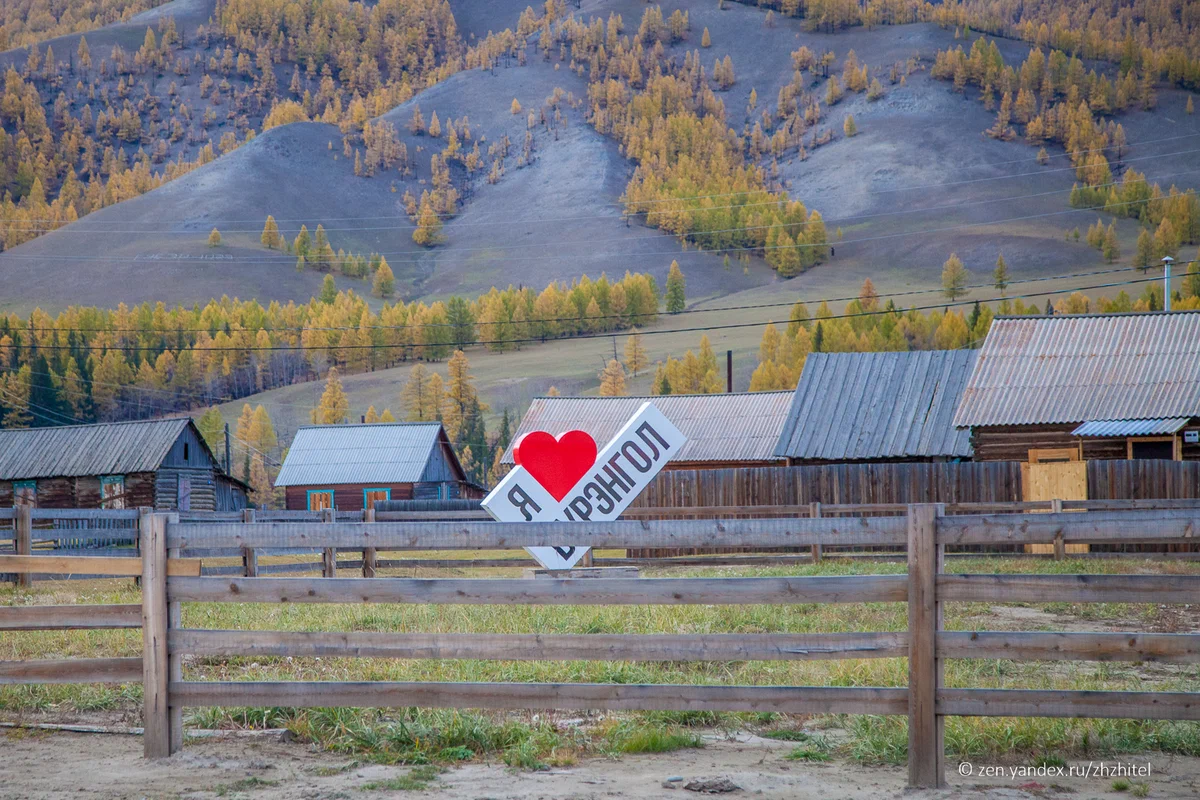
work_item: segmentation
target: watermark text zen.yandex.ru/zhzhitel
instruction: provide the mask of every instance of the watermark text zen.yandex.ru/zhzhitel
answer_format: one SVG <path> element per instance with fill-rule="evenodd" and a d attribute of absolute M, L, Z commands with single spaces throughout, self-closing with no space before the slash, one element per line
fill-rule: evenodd
<path fill-rule="evenodd" d="M 1008 765 L 981 765 L 970 762 L 961 762 L 956 770 L 961 777 L 1022 779 L 1055 778 L 1106 779 L 1124 778 L 1128 779 L 1147 778 L 1152 775 L 1152 764 L 1148 762 L 1090 761 L 1068 764 Z"/>

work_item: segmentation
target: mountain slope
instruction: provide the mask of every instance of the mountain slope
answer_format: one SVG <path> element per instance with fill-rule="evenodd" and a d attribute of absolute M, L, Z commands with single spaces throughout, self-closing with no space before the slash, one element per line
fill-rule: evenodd
<path fill-rule="evenodd" d="M 668 59 L 696 50 L 709 73 L 713 61 L 730 55 L 738 76 L 732 87 L 719 93 L 733 128 L 749 130 L 791 77 L 791 52 L 803 45 L 815 53 L 835 52 L 829 74 L 838 74 L 850 49 L 885 83 L 885 96 L 875 102 L 853 92 L 824 112 L 813 133 L 829 131 L 833 141 L 813 147 L 802 160 L 793 149 L 760 165 L 796 198 L 823 213 L 830 236 L 842 229 L 831 260 L 788 282 L 780 281 L 758 257 L 724 266 L 721 256 L 682 249 L 675 238 L 621 217 L 620 198 L 633 167 L 613 140 L 599 135 L 583 119 L 588 85 L 553 48 L 548 61 L 531 45 L 525 67 L 510 59 L 491 70 L 463 70 L 383 115 L 404 141 L 414 171 L 357 178 L 337 127 L 302 122 L 277 128 L 160 189 L 87 216 L 70 226 L 0 254 L 1 310 L 57 309 L 70 303 L 197 302 L 225 294 L 269 300 L 307 300 L 324 276 L 294 271 L 295 258 L 262 248 L 258 236 L 267 213 L 274 215 L 285 235 L 324 223 L 334 250 L 385 254 L 405 297 L 481 292 L 493 285 L 540 285 L 588 274 L 650 271 L 662 280 L 672 258 L 684 266 L 690 298 L 724 296 L 769 284 L 768 294 L 813 299 L 850 294 L 869 276 L 881 292 L 939 287 L 942 261 L 957 251 L 980 284 L 1002 251 L 1016 279 L 1105 267 L 1098 251 L 1066 240 L 1064 232 L 1094 223 L 1097 212 L 1070 210 L 1066 199 L 1076 176 L 1058 147 L 1044 168 L 1024 140 L 1000 141 L 983 135 L 994 119 L 972 92 L 962 96 L 927 72 L 936 50 L 956 46 L 954 33 L 926 23 L 824 34 L 803 32 L 797 20 L 778 19 L 768 28 L 764 11 L 747 5 L 688 2 L 663 6 L 665 15 L 678 5 L 690 11 L 689 39 L 666 49 Z M 497 183 L 485 180 L 486 166 L 471 177 L 457 164 L 451 172 L 463 203 L 443 229 L 445 243 L 430 249 L 415 246 L 402 197 L 429 189 L 430 157 L 446 143 L 406 130 L 415 108 L 443 122 L 466 119 L 482 152 L 507 135 L 513 153 Z M 1200 118 L 1182 113 L 1186 94 L 1161 88 L 1157 111 L 1120 114 L 1129 142 L 1124 163 L 1166 186 L 1200 184 Z M 457 0 L 452 4 L 461 33 L 468 38 L 514 24 L 524 4 Z M 88 35 L 123 36 L 129 25 L 142 31 L 152 15 L 208 13 L 207 0 L 177 0 L 123 25 Z M 578 15 L 621 14 L 626 35 L 635 34 L 645 3 L 587 1 Z M 535 124 L 531 163 L 517 167 L 530 112 L 554 114 L 547 100 L 559 88 L 562 125 Z M 1123 218 L 1116 223 L 1126 263 L 1140 227 Z M 998 46 L 1009 64 L 1020 64 L 1029 46 L 1003 39 Z M 894 86 L 886 77 L 891 65 L 912 58 L 915 69 Z M 205 244 L 211 228 L 219 227 L 225 244 L 215 249 Z M 805 72 L 806 90 L 821 94 L 824 80 Z M 339 277 L 338 284 L 366 294 L 368 283 Z M 856 117 L 857 137 L 841 134 L 847 114 Z M 699 48 L 703 29 L 711 31 L 711 48 Z M 748 108 L 752 88 L 758 107 Z"/>

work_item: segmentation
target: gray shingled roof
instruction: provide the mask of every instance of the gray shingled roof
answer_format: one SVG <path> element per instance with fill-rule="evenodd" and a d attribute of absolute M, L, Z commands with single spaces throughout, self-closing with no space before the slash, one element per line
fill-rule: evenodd
<path fill-rule="evenodd" d="M 969 457 L 972 453 L 968 431 L 955 430 L 952 419 L 959 397 L 974 364 L 977 350 L 863 353 L 812 353 L 807 358 L 776 453 L 793 459 L 843 461 L 900 458 Z"/>
<path fill-rule="evenodd" d="M 415 483 L 421 481 L 439 440 L 443 435 L 441 422 L 387 423 L 311 426 L 302 427 L 298 430 L 288 451 L 275 484 L 279 486 L 325 484 L 370 484 Z"/>
<path fill-rule="evenodd" d="M 648 397 L 540 397 L 534 399 L 514 435 L 514 440 L 531 431 L 542 430 L 557 436 L 571 429 L 584 430 L 593 436 L 601 449 L 648 399 L 687 437 L 687 442 L 671 460 L 675 462 L 699 462 L 758 461 L 767 463 L 778 460 L 772 455 L 785 419 L 790 392 L 760 392 L 703 395 L 671 395 Z M 512 446 L 502 457 L 502 463 L 512 465 Z"/>
<path fill-rule="evenodd" d="M 1200 416 L 1200 311 L 1125 314 L 996 318 L 990 329 L 954 420 L 957 426 L 995 426 L 1082 422 L 1100 420 L 1158 419 Z"/>
<path fill-rule="evenodd" d="M 175 442 L 191 422 L 187 417 L 154 420 L 24 429 L 0 429 L 0 481 L 56 477 L 78 477 L 102 475 L 120 475 L 157 470 Z"/>

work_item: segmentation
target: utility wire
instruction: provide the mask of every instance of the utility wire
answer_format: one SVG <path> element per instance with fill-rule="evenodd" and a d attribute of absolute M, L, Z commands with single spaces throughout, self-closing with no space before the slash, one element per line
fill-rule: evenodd
<path fill-rule="evenodd" d="M 71 334 L 126 333 L 158 338 L 187 333 L 213 333 L 223 331 L 222 327 L 212 328 L 175 328 L 159 331 L 124 328 L 87 328 L 21 327 L 17 331 Z M 800 298 L 790 301 L 704 308 L 692 308 L 672 313 L 656 311 L 645 315 L 654 317 L 750 310 L 793 306 L 799 303 L 819 305 L 860 299 L 860 294 L 806 301 Z M 1088 277 L 1129 271 L 1131 267 L 1116 267 L 1107 269 L 1010 280 L 1007 285 L 1013 285 Z M 305 326 L 240 328 L 229 331 L 233 333 L 256 333 L 261 330 L 271 333 L 287 332 L 302 333 L 306 331 L 323 332 L 359 330 L 360 325 L 306 327 Z M 368 325 L 366 330 L 377 331 L 465 327 L 465 324 L 445 322 L 409 323 L 399 325 Z M 887 299 L 940 292 L 936 288 L 879 293 L 879 296 Z M 531 321 L 539 324 L 584 321 L 585 317 L 559 317 Z M 517 324 L 509 320 L 499 321 L 473 321 L 471 325 L 480 327 Z M 585 319 L 589 321 L 602 320 L 627 320 L 629 316 L 609 314 Z M 994 282 L 966 285 L 965 290 L 994 288 Z M 621 332 L 608 332 L 615 336 L 621 333 L 631 334 L 637 323 Z M 1176 264 L 1181 267 L 1197 262 L 1189 261 Z M 574 338 L 569 336 L 558 336 L 554 339 Z M 140 343 L 136 343 L 135 348 L 145 347 Z M 39 345 L 31 344 L 22 346 L 35 347 Z"/>
<path fill-rule="evenodd" d="M 1159 276 L 1139 279 L 1065 289 L 1023 294 L 1010 297 L 990 298 L 982 300 L 967 300 L 903 309 L 888 310 L 882 309 L 873 311 L 846 313 L 808 320 L 811 323 L 818 323 L 826 319 L 839 319 L 886 314 L 902 315 L 911 311 L 925 310 L 994 302 L 998 300 L 1011 300 L 1082 291 L 1159 281 Z M 228 400 L 215 399 L 193 394 L 128 385 L 93 382 L 91 384 L 129 391 L 163 394 L 198 401 L 207 405 L 217 402 L 236 402 L 239 398 Z M 719 330 L 772 324 L 773 320 L 755 322 L 659 331 L 647 331 L 646 333 L 666 333 Z M 283 408 L 311 408 L 311 404 L 289 403 L 268 400 L 263 404 Z M 572 338 L 581 339 L 606 338 L 613 334 L 596 334 Z M 538 339 L 509 340 L 508 344 L 543 340 Z M 53 377 L 47 373 L 32 373 L 42 377 Z M 86 392 L 76 390 L 75 394 L 87 396 Z M 51 422 L 56 422 L 42 415 L 36 415 Z M 454 346 L 462 343 L 449 343 L 443 346 Z M 64 349 L 59 346 L 50 349 Z M 291 348 L 271 348 L 276 349 L 295 349 Z M 85 424 L 73 419 L 75 423 Z"/>
<path fill-rule="evenodd" d="M 943 302 L 924 306 L 914 306 L 907 309 L 885 309 L 837 314 L 813 320 L 818 323 L 827 319 L 842 319 L 890 314 L 902 315 L 909 312 L 972 305 L 976 303 L 1022 299 L 1161 281 L 1159 276 L 1147 278 L 1126 280 L 1072 288 L 1048 290 L 1006 297 Z M 440 342 L 416 345 L 409 344 L 329 345 L 326 349 L 337 350 L 368 350 L 419 347 L 445 347 L 458 348 L 475 345 L 510 345 L 530 343 L 544 343 L 548 341 L 577 341 L 595 339 L 606 339 L 614 335 L 610 332 L 598 332 L 557 339 L 536 337 L 458 342 Z M 640 331 L 641 335 L 656 335 L 737 329 L 772 324 L 772 320 Z M 252 349 L 256 352 L 279 351 L 298 351 L 318 349 L 301 345 L 274 345 L 267 347 L 214 347 L 200 348 L 205 352 L 246 352 Z M 68 345 L 39 345 L 42 350 L 74 350 Z"/>

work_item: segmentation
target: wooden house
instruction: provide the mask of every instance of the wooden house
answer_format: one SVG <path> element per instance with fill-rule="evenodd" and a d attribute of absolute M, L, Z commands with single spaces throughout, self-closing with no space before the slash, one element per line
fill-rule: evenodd
<path fill-rule="evenodd" d="M 791 392 L 771 392 L 694 395 L 669 395 L 650 397 L 536 397 L 517 428 L 513 441 L 532 431 L 546 431 L 557 437 L 574 428 L 591 434 L 601 449 L 636 412 L 644 402 L 651 401 L 688 439 L 663 469 L 714 469 L 736 467 L 758 467 L 783 464 L 786 460 L 773 454 L 785 420 Z M 511 467 L 513 463 L 511 446 L 502 457 L 501 464 Z"/>
<path fill-rule="evenodd" d="M 0 508 L 21 504 L 44 508 L 80 509 L 153 507 L 158 510 L 203 511 L 235 511 L 247 507 L 248 486 L 225 473 L 189 418 L 168 419 L 38 428 L 0 430 Z"/>
<path fill-rule="evenodd" d="M 477 498 L 484 495 L 483 489 L 468 480 L 441 424 L 436 422 L 308 426 L 298 429 L 274 485 L 285 487 L 286 508 L 290 510 L 364 510 L 380 500 Z"/>
<path fill-rule="evenodd" d="M 887 462 L 937 462 L 969 460 L 972 455 L 969 433 L 953 426 L 954 413 L 976 358 L 976 350 L 857 353 L 812 353 L 806 359 L 775 454 L 792 465 Z"/>
<path fill-rule="evenodd" d="M 1200 460 L 1200 311 L 997 318 L 992 325 L 964 391 L 954 422 L 959 428 L 969 429 L 976 460 L 996 461 L 1047 462 L 1107 460 Z"/>

